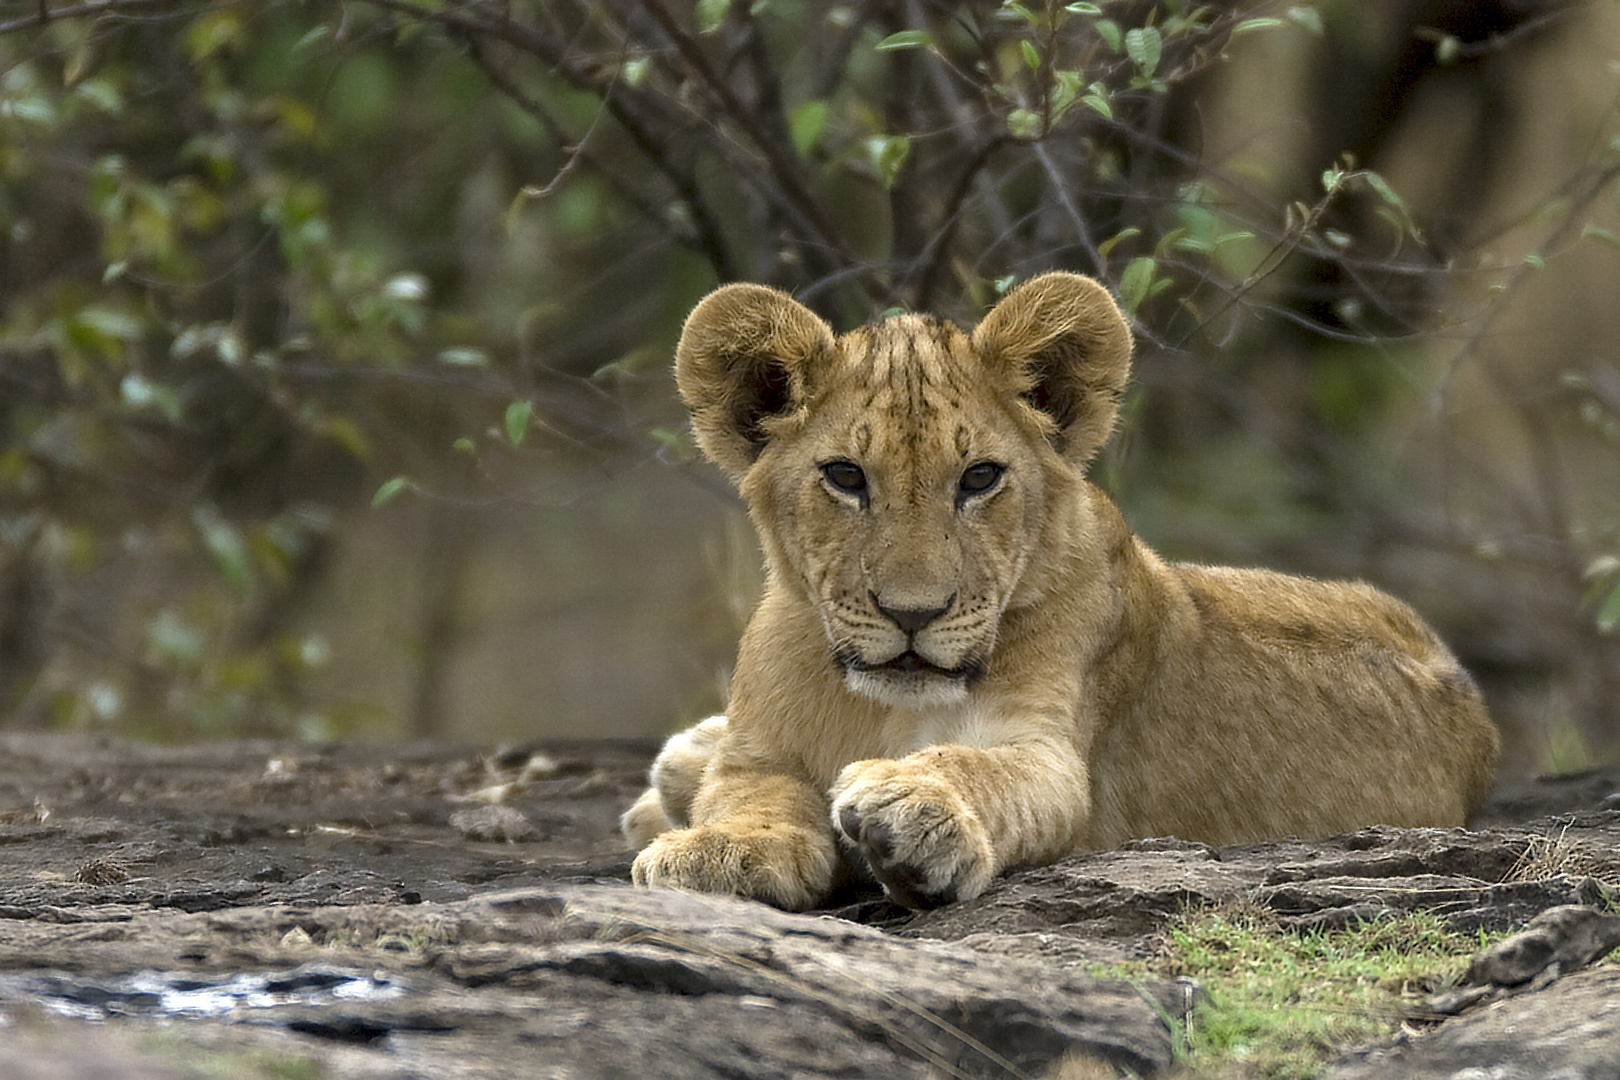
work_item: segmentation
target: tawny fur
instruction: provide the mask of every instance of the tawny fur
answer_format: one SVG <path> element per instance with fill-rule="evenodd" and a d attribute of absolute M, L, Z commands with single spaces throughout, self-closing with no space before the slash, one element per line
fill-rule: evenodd
<path fill-rule="evenodd" d="M 1105 289 L 1080 275 L 1051 273 L 1016 288 L 971 333 L 926 316 L 902 315 L 836 337 L 818 317 L 783 293 L 750 284 L 722 287 L 693 310 L 677 350 L 677 377 L 701 449 L 739 484 L 767 555 L 767 588 L 741 642 L 728 714 L 671 741 L 650 790 L 626 816 L 637 883 L 740 894 L 799 909 L 824 899 L 847 865 L 867 868 L 896 900 L 916 907 L 976 896 L 997 872 L 1139 837 L 1169 835 L 1215 843 L 1330 834 L 1367 825 L 1460 826 L 1487 793 L 1499 742 L 1473 682 L 1409 607 L 1366 585 L 1165 562 L 1129 532 L 1117 509 L 1083 474 L 1114 425 L 1129 366 L 1130 331 Z"/>
<path fill-rule="evenodd" d="M 622 830 L 634 849 L 642 849 L 660 833 L 689 824 L 690 808 L 709 760 L 726 730 L 726 717 L 715 715 L 672 737 L 665 744 L 650 770 L 650 786 L 621 818 Z"/>

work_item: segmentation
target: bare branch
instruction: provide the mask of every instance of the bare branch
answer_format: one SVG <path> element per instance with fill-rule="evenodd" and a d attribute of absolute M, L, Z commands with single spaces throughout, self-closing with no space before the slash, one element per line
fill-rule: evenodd
<path fill-rule="evenodd" d="M 643 7 L 677 49 L 688 67 L 696 74 L 724 111 L 765 157 L 773 177 L 792 209 L 808 223 L 819 242 L 845 266 L 852 269 L 872 299 L 886 295 L 889 288 L 867 268 L 864 260 L 850 248 L 847 241 L 827 217 L 823 207 L 805 185 L 799 165 L 792 155 L 792 150 L 763 127 L 757 115 L 744 104 L 712 67 L 695 40 L 678 24 L 659 0 L 643 0 Z"/>
<path fill-rule="evenodd" d="M 137 14 L 144 16 L 150 10 L 181 5 L 185 0 L 101 0 L 53 8 L 48 6 L 47 0 L 39 0 L 38 8 L 32 15 L 0 22 L 0 35 L 53 23 L 89 17 L 104 18 L 133 17 Z M 177 17 L 185 13 L 173 12 Z"/>

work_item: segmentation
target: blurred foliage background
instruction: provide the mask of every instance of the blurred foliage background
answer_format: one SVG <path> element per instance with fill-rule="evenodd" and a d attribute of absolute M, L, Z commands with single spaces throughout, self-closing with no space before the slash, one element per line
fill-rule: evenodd
<path fill-rule="evenodd" d="M 1095 472 L 1145 538 L 1173 556 L 1367 578 L 1409 599 L 1440 627 L 1484 685 L 1507 738 L 1509 773 L 1569 767 L 1620 753 L 1620 6 L 1608 0 L 1327 0 L 1314 4 L 1115 0 L 1097 3 L 757 0 L 29 0 L 0 3 L 0 710 L 4 724 L 184 738 L 259 735 L 518 741 L 532 736 L 660 733 L 722 705 L 727 664 L 758 587 L 758 554 L 735 497 L 692 453 L 667 367 L 683 315 L 709 287 L 738 278 L 785 286 L 843 329 L 891 308 L 927 309 L 971 323 L 1015 280 L 1057 266 L 1104 278 L 1133 315 L 1141 342 L 1126 424 Z"/>

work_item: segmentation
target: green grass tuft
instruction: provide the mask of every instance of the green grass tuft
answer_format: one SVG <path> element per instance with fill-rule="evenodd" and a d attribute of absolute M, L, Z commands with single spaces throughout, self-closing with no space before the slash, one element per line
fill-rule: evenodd
<path fill-rule="evenodd" d="M 1289 932 L 1278 927 L 1274 914 L 1259 908 L 1228 907 L 1188 912 L 1172 922 L 1157 956 L 1097 973 L 1119 977 L 1183 977 L 1195 980 L 1207 995 L 1177 1033 L 1179 1062 L 1195 1076 L 1300 1080 L 1314 1076 L 1347 1050 L 1394 1037 L 1406 1015 L 1433 993 L 1456 982 L 1473 954 L 1495 937 L 1455 932 L 1430 913 L 1411 913 L 1335 931 Z"/>

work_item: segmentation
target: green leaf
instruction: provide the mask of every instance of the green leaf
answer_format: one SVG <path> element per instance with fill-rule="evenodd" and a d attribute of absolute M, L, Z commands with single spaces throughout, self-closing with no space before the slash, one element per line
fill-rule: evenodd
<path fill-rule="evenodd" d="M 1596 583 L 1596 591 L 1590 593 L 1584 602 L 1589 603 L 1594 602 L 1598 593 L 1610 583 L 1620 586 L 1620 557 L 1609 554 L 1596 557 L 1583 571 L 1582 580 Z M 1568 385 L 1583 389 L 1589 385 L 1589 380 L 1585 372 L 1578 371 L 1565 372 L 1564 381 Z"/>
<path fill-rule="evenodd" d="M 879 51 L 895 51 L 930 46 L 933 42 L 932 33 L 926 29 L 908 29 L 891 34 L 876 44 L 875 49 Z"/>
<path fill-rule="evenodd" d="M 400 475 L 392 478 L 381 485 L 374 494 L 371 502 L 372 508 L 379 508 L 391 501 L 409 486 L 409 481 L 406 476 Z"/>
<path fill-rule="evenodd" d="M 507 408 L 504 417 L 504 427 L 509 441 L 514 448 L 521 446 L 526 436 L 533 410 L 532 403 L 526 400 L 513 401 Z"/>
<path fill-rule="evenodd" d="M 194 61 L 200 61 L 222 51 L 233 51 L 247 44 L 249 36 L 243 14 L 239 9 L 216 8 L 201 15 L 189 24 L 184 33 L 184 40 L 187 50 Z"/>
<path fill-rule="evenodd" d="M 1299 5 L 1288 8 L 1287 17 L 1298 25 L 1319 36 L 1325 36 L 1325 27 L 1319 11 L 1313 5 Z"/>
<path fill-rule="evenodd" d="M 1014 138 L 1029 140 L 1039 138 L 1043 131 L 1044 123 L 1040 114 L 1032 110 L 1019 108 L 1010 112 L 1007 118 L 1008 131 Z"/>
<path fill-rule="evenodd" d="M 633 88 L 639 86 L 643 83 L 651 65 L 649 58 L 645 57 L 638 57 L 625 61 L 620 70 L 620 77 L 625 84 Z"/>
<path fill-rule="evenodd" d="M 1177 207 L 1176 213 L 1185 234 L 1175 242 L 1178 248 L 1202 254 L 1213 253 L 1219 222 L 1218 216 L 1209 208 L 1199 205 L 1185 203 Z"/>
<path fill-rule="evenodd" d="M 1016 16 L 1028 25 L 1033 26 L 1038 25 L 1040 19 L 1031 9 L 1015 0 L 1003 0 L 1002 10 Z"/>
<path fill-rule="evenodd" d="M 694 11 L 699 33 L 706 35 L 718 30 L 725 20 L 730 11 L 732 0 L 697 0 Z"/>
<path fill-rule="evenodd" d="M 1020 51 L 1024 64 L 1032 71 L 1038 71 L 1041 65 L 1041 57 L 1033 42 L 1026 39 L 1020 42 Z"/>
<path fill-rule="evenodd" d="M 684 457 L 692 453 L 695 449 L 690 434 L 686 432 L 662 427 L 656 427 L 649 430 L 650 437 L 666 449 Z"/>
<path fill-rule="evenodd" d="M 438 355 L 439 362 L 452 366 L 471 367 L 489 367 L 490 358 L 487 352 L 480 348 L 468 346 L 457 346 L 444 349 Z"/>
<path fill-rule="evenodd" d="M 1147 256 L 1142 256 L 1133 259 L 1128 263 L 1121 275 L 1119 282 L 1120 300 L 1126 311 L 1132 314 L 1148 296 L 1152 286 L 1156 264 L 1154 258 Z"/>
<path fill-rule="evenodd" d="M 323 24 L 312 28 L 300 37 L 298 41 L 292 47 L 291 52 L 295 54 L 306 50 L 327 38 L 330 32 Z"/>
<path fill-rule="evenodd" d="M 1620 249 L 1620 236 L 1608 229 L 1591 224 L 1587 224 L 1583 229 L 1582 238 L 1590 238 L 1608 246 Z"/>
<path fill-rule="evenodd" d="M 869 158 L 884 188 L 891 188 L 910 154 L 911 144 L 909 137 L 904 135 L 872 136 L 866 143 Z"/>
<path fill-rule="evenodd" d="M 1097 89 L 1101 84 L 1093 84 L 1092 91 L 1081 99 L 1082 103 L 1088 106 L 1108 120 L 1112 121 L 1115 117 L 1105 92 Z"/>
<path fill-rule="evenodd" d="M 1121 52 L 1123 36 L 1121 28 L 1118 23 L 1110 19 L 1099 19 L 1093 24 L 1098 35 L 1111 50 L 1116 53 Z"/>
<path fill-rule="evenodd" d="M 1370 188 L 1387 204 L 1398 211 L 1404 218 L 1409 216 L 1406 204 L 1402 198 L 1380 174 L 1371 170 L 1363 170 L 1360 175 Z"/>
<path fill-rule="evenodd" d="M 460 437 L 453 443 L 452 448 L 457 451 L 469 453 L 476 453 L 476 447 L 473 441 L 469 438 L 465 437 Z"/>
<path fill-rule="evenodd" d="M 829 110 L 829 102 L 823 99 L 812 99 L 804 102 L 792 110 L 789 119 L 789 133 L 796 152 L 800 158 L 808 158 L 818 142 L 824 129 Z"/>
<path fill-rule="evenodd" d="M 1098 4 L 1092 3 L 1087 3 L 1078 2 L 1065 5 L 1064 11 L 1075 14 L 1094 15 L 1100 15 L 1102 10 Z"/>
<path fill-rule="evenodd" d="M 98 77 L 85 80 L 74 89 L 74 95 L 88 101 L 102 111 L 110 115 L 118 115 L 123 110 L 123 98 L 116 85 L 108 79 Z"/>
<path fill-rule="evenodd" d="M 1098 245 L 1098 255 L 1105 259 L 1118 244 L 1141 233 L 1139 228 L 1132 226 L 1126 228 Z"/>
<path fill-rule="evenodd" d="M 150 381 L 137 374 L 132 373 L 125 376 L 120 384 L 120 397 L 125 404 L 136 409 L 154 407 L 170 422 L 177 422 L 181 419 L 183 408 L 180 397 L 170 386 Z"/>
<path fill-rule="evenodd" d="M 1596 625 L 1601 632 L 1605 634 L 1611 633 L 1620 627 L 1620 579 L 1616 579 L 1606 598 L 1597 612 L 1595 618 Z"/>
<path fill-rule="evenodd" d="M 200 659 L 206 646 L 206 639 L 201 633 L 184 622 L 170 610 L 166 609 L 159 612 L 147 625 L 146 632 L 149 646 L 155 654 L 184 663 L 193 663 Z"/>
<path fill-rule="evenodd" d="M 1232 31 L 1234 35 L 1255 30 L 1279 27 L 1284 25 L 1284 19 L 1272 17 L 1259 17 L 1243 20 L 1237 24 Z"/>
<path fill-rule="evenodd" d="M 143 325 L 139 319 L 123 311 L 106 307 L 88 306 L 79 310 L 72 319 L 76 327 L 92 331 L 97 335 L 112 339 L 131 341 L 139 338 L 143 331 Z"/>
<path fill-rule="evenodd" d="M 1048 106 L 1054 121 L 1066 114 L 1078 100 L 1083 90 L 1081 72 L 1072 70 L 1058 70 L 1053 72 L 1054 82 L 1050 95 Z"/>
<path fill-rule="evenodd" d="M 390 277 L 381 288 L 381 295 L 389 299 L 410 302 L 422 302 L 428 298 L 429 288 L 426 278 L 417 273 L 405 272 Z"/>
<path fill-rule="evenodd" d="M 1536 253 L 1529 253 L 1524 256 L 1523 262 L 1532 268 L 1538 270 L 1545 267 L 1545 261 L 1544 257 Z"/>
<path fill-rule="evenodd" d="M 252 584 L 252 568 L 247 546 L 238 529 L 211 506 L 200 506 L 193 513 L 193 519 L 206 548 L 228 584 L 238 592 L 245 592 Z"/>
<path fill-rule="evenodd" d="M 352 418 L 345 416 L 334 416 L 326 419 L 322 427 L 322 433 L 345 449 L 358 460 L 366 460 L 371 453 L 369 441 Z"/>
<path fill-rule="evenodd" d="M 1162 39 L 1157 27 L 1141 27 L 1125 32 L 1124 39 L 1126 52 L 1130 59 L 1137 64 L 1143 76 L 1150 78 L 1154 75 L 1162 57 Z"/>

